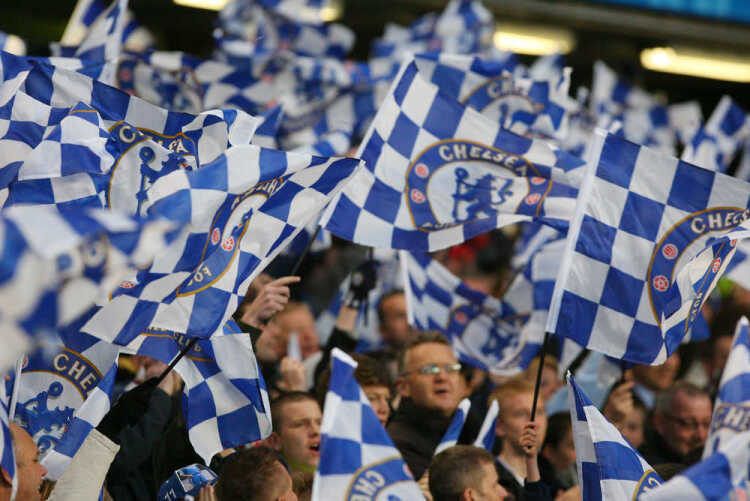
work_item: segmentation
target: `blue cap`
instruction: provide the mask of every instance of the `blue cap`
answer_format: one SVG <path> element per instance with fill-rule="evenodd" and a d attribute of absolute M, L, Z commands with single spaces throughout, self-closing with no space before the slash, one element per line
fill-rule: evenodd
<path fill-rule="evenodd" d="M 193 464 L 176 470 L 161 487 L 158 494 L 159 501 L 174 501 L 184 499 L 188 496 L 197 497 L 201 488 L 207 485 L 214 485 L 217 480 L 217 475 L 209 468 L 201 464 Z"/>

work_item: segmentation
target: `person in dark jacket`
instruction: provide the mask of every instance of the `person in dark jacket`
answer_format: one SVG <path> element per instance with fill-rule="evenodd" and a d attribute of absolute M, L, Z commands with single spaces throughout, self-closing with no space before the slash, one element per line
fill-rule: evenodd
<path fill-rule="evenodd" d="M 116 437 L 121 447 L 113 462 L 107 475 L 106 486 L 112 497 L 118 501 L 135 501 L 154 500 L 161 484 L 155 475 L 153 455 L 155 449 L 162 440 L 172 417 L 175 405 L 179 406 L 179 401 L 172 398 L 181 391 L 182 381 L 176 371 L 171 371 L 151 393 L 145 411 L 134 423 L 123 428 Z M 160 374 L 167 365 L 159 362 L 151 365 L 154 374 Z M 189 460 L 178 467 L 190 464 Z"/>
<path fill-rule="evenodd" d="M 397 389 L 402 401 L 398 409 L 393 415 L 388 425 L 387 430 L 415 478 L 419 479 L 428 468 L 434 452 L 451 421 L 453 415 L 466 390 L 465 382 L 460 374 L 461 365 L 457 360 L 449 342 L 442 334 L 435 332 L 420 332 L 412 337 L 399 357 L 399 377 L 397 381 Z"/>

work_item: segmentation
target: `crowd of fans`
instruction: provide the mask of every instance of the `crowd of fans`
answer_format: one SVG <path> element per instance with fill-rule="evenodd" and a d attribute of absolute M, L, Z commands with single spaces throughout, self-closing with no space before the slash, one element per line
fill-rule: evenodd
<path fill-rule="evenodd" d="M 264 441 L 221 452 L 209 464 L 219 481 L 200 490 L 199 500 L 305 500 L 311 497 L 314 472 L 320 460 L 322 411 L 330 377 L 330 353 L 335 346 L 351 354 L 359 364 L 354 375 L 428 500 L 546 500 L 565 501 L 581 499 L 567 394 L 552 347 L 544 361 L 535 419 L 531 421 L 538 358 L 521 375 L 498 377 L 459 362 L 447 338 L 438 332 L 413 332 L 407 322 L 406 299 L 402 290 L 387 291 L 376 306 L 381 345 L 368 353 L 354 353 L 359 339 L 355 326 L 359 309 L 377 279 L 375 262 L 367 261 L 359 267 L 326 345 L 321 346 L 314 315 L 294 277 L 273 279 L 265 274 L 255 282 L 234 319 L 252 337 L 256 355 L 270 393 L 273 433 Z M 120 399 L 92 433 L 56 486 L 46 484 L 33 439 L 18 426 L 12 426 L 18 466 L 18 501 L 38 499 L 48 495 L 50 499 L 96 499 L 103 487 L 104 498 L 121 501 L 175 498 L 157 496 L 163 483 L 179 468 L 202 461 L 190 444 L 181 405 L 182 380 L 175 370 L 157 380 L 167 365 L 142 356 L 121 356 L 117 387 Z M 600 409 L 665 480 L 699 460 L 709 430 L 713 397 L 729 352 L 733 326 L 745 309 L 742 290 L 736 289 L 733 297 L 705 312 L 713 329 L 710 340 L 694 345 L 685 345 L 660 366 L 636 366 L 623 370 L 619 381 L 601 390 Z M 473 404 L 457 446 L 434 455 L 460 401 L 468 396 Z M 500 404 L 493 452 L 472 446 L 489 403 L 496 400 Z M 492 270 L 476 281 L 500 291 L 496 283 L 506 275 Z M 301 361 L 287 354 L 291 333 L 298 337 Z M 10 478 L 3 477 L 0 500 L 10 499 Z M 582 369 L 591 353 L 585 353 L 569 369 Z M 469 263 L 448 263 L 460 272 L 464 266 L 477 270 Z M 454 259 L 445 253 L 443 261 Z"/>

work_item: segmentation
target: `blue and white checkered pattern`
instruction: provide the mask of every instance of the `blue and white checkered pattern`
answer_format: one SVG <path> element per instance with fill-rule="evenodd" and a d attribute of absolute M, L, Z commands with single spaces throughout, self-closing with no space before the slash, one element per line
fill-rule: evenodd
<path fill-rule="evenodd" d="M 554 150 L 544 142 L 515 135 L 472 109 L 463 106 L 421 75 L 416 62 L 404 65 L 398 78 L 378 112 L 359 152 L 366 165 L 325 212 L 321 223 L 335 235 L 367 246 L 422 251 L 433 251 L 457 244 L 473 236 L 507 224 L 537 219 L 565 228 L 573 210 L 577 190 L 567 184 L 584 162 L 565 153 Z"/>
<path fill-rule="evenodd" d="M 676 499 L 687 501 L 722 501 L 728 499 L 746 499 L 747 493 L 743 484 L 748 479 L 748 466 L 750 462 L 750 430 L 735 435 L 730 441 L 722 444 L 719 450 L 707 458 L 676 475 L 660 487 L 639 497 L 637 501 L 672 501 Z M 731 495 L 734 490 L 735 494 Z"/>
<path fill-rule="evenodd" d="M 486 414 L 476 439 L 473 445 L 477 447 L 481 447 L 492 453 L 494 445 L 496 425 L 499 413 L 499 405 L 497 399 L 493 399 Z"/>
<path fill-rule="evenodd" d="M 745 141 L 750 135 L 750 121 L 746 112 L 728 96 L 723 96 L 705 126 L 699 129 L 686 146 L 682 156 L 683 160 L 710 170 L 726 172 L 735 155 Z"/>
<path fill-rule="evenodd" d="M 262 120 L 258 126 L 252 139 L 252 144 L 266 148 L 278 149 L 278 142 L 277 138 L 283 115 L 283 110 L 282 106 L 276 106 L 263 114 L 260 118 Z"/>
<path fill-rule="evenodd" d="M 242 332 L 234 322 L 228 321 L 220 333 L 209 339 L 199 341 L 178 363 L 175 368 L 185 382 L 183 407 L 190 440 L 196 452 L 208 463 L 215 454 L 222 450 L 261 440 L 269 436 L 272 430 L 269 400 L 265 383 L 253 352 L 250 336 Z M 144 355 L 169 363 L 180 351 L 188 339 L 183 335 L 172 331 L 150 328 L 143 331 L 125 350 Z"/>
<path fill-rule="evenodd" d="M 629 142 L 618 136 L 597 134 L 579 199 L 576 214 L 571 225 L 548 316 L 547 331 L 570 338 L 582 346 L 602 352 L 615 358 L 643 364 L 661 364 L 677 347 L 690 329 L 703 302 L 728 264 L 736 248 L 725 233 L 736 228 L 744 230 L 742 223 L 748 216 L 750 185 L 725 175 L 697 167 Z"/>
<path fill-rule="evenodd" d="M 632 501 L 639 494 L 660 485 L 662 481 L 652 468 L 591 402 L 584 392 L 576 384 L 573 377 L 569 373 L 568 377 L 569 395 L 569 405 L 572 424 L 579 484 L 581 488 L 583 501 Z"/>
<path fill-rule="evenodd" d="M 214 162 L 193 171 L 179 170 L 157 180 L 149 192 L 151 213 L 190 222 L 190 233 L 157 259 L 151 267 L 115 293 L 115 297 L 94 316 L 84 330 L 98 337 L 120 344 L 128 344 L 146 325 L 185 333 L 192 337 L 207 337 L 216 332 L 236 309 L 250 283 L 321 210 L 330 199 L 347 181 L 360 163 L 355 159 L 330 159 L 280 152 L 250 145 L 231 148 Z"/>
<path fill-rule="evenodd" d="M 338 348 L 332 351 L 332 365 L 329 389 L 326 395 L 321 427 L 320 460 L 314 477 L 312 501 L 321 501 L 341 498 L 345 492 L 350 499 L 357 499 L 356 496 L 383 499 L 399 499 L 420 500 L 424 499 L 407 466 L 374 412 L 369 401 L 353 376 L 357 363 Z M 380 482 L 369 482 L 368 478 L 378 478 Z"/>
<path fill-rule="evenodd" d="M 434 29 L 434 37 L 440 41 L 442 50 L 447 52 L 468 54 L 480 52 L 492 46 L 492 37 L 495 27 L 494 19 L 492 13 L 484 6 L 480 0 L 451 0 L 436 21 Z"/>
<path fill-rule="evenodd" d="M 742 317 L 737 325 L 731 350 L 723 371 L 716 398 L 710 431 L 704 448 L 703 459 L 707 458 L 728 443 L 733 437 L 750 429 L 750 422 L 747 418 L 750 413 L 750 336 L 748 332 L 748 321 L 747 317 Z"/>
<path fill-rule="evenodd" d="M 111 394 L 117 369 L 118 347 L 76 331 L 63 334 L 59 339 L 45 339 L 43 344 L 26 357 L 20 377 L 15 383 L 19 387 L 14 420 L 30 434 L 39 448 L 43 465 L 49 470 L 48 477 L 54 480 L 58 479 L 89 433 L 109 410 Z"/>
<path fill-rule="evenodd" d="M 479 57 L 440 53 L 417 55 L 415 61 L 422 76 L 436 85 L 445 93 L 469 107 L 498 122 L 505 128 L 521 135 L 527 135 L 532 133 L 561 138 L 566 134 L 567 115 L 565 108 L 570 81 L 570 69 L 546 80 L 535 80 L 531 78 L 512 74 L 516 61 L 512 59 L 505 61 L 496 61 Z"/>
<path fill-rule="evenodd" d="M 403 252 L 399 255 L 405 271 L 407 306 L 410 324 L 421 330 L 438 330 L 446 334 L 461 361 L 499 375 L 512 375 L 524 370 L 540 349 L 543 333 L 534 340 L 522 335 L 524 325 L 530 314 L 529 309 L 517 310 L 514 304 L 499 300 L 469 287 L 439 263 L 425 254 Z M 531 296 L 520 304 L 521 308 L 531 308 Z"/>
<path fill-rule="evenodd" d="M 0 370 L 10 367 L 16 358 L 30 347 L 30 336 L 35 336 L 41 330 L 54 329 L 68 324 L 94 305 L 95 301 L 107 297 L 120 281 L 123 274 L 133 273 L 135 269 L 149 264 L 156 254 L 168 245 L 175 236 L 174 223 L 161 220 L 136 221 L 120 214 L 105 210 L 97 210 L 63 213 L 53 207 L 35 206 L 19 206 L 5 209 L 2 214 L 0 243 L 3 273 L 0 282 L 0 310 L 2 318 L 4 346 L 0 359 Z"/>
<path fill-rule="evenodd" d="M 642 89 L 631 85 L 618 75 L 602 61 L 596 61 L 593 70 L 592 87 L 590 99 L 591 107 L 591 112 L 595 117 L 605 113 L 619 115 L 624 109 L 647 109 L 657 104 L 654 97 Z"/>
<path fill-rule="evenodd" d="M 240 144 L 247 144 L 254 130 L 257 120 L 241 112 L 229 110 L 203 112 L 173 135 L 160 134 L 144 127 L 139 128 L 127 123 L 105 120 L 100 112 L 80 102 L 55 126 L 50 128 L 45 137 L 26 157 L 16 174 L 18 180 L 10 185 L 7 206 L 21 203 L 54 204 L 60 207 L 106 207 L 132 214 L 144 215 L 143 207 L 148 187 L 160 177 L 176 169 L 195 169 L 203 162 L 213 160 L 236 140 Z"/>
<path fill-rule="evenodd" d="M 321 156 L 339 156 L 344 155 L 351 149 L 351 143 L 352 133 L 344 130 L 336 130 L 322 135 L 318 141 L 312 144 L 300 146 L 291 151 L 298 153 L 309 154 Z"/>
<path fill-rule="evenodd" d="M 471 402 L 467 397 L 460 402 L 446 431 L 436 448 L 433 454 L 434 455 L 438 454 L 444 450 L 456 445 L 468 415 L 469 410 L 471 406 Z"/>

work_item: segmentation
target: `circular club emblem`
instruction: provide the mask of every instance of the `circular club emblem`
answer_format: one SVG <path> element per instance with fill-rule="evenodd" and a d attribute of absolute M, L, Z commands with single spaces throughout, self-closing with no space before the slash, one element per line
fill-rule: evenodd
<path fill-rule="evenodd" d="M 528 205 L 533 205 L 539 202 L 542 196 L 538 193 L 533 193 L 525 197 L 525 203 L 530 204 Z"/>
<path fill-rule="evenodd" d="M 721 258 L 717 258 L 719 257 L 715 258 L 712 264 L 712 271 L 716 274 L 719 270 L 721 266 L 722 261 Z"/>
<path fill-rule="evenodd" d="M 220 231 L 218 228 L 214 228 L 211 234 L 211 241 L 213 245 L 219 244 L 218 243 L 220 239 Z"/>
<path fill-rule="evenodd" d="M 235 241 L 233 237 L 231 236 L 230 236 L 222 242 L 222 248 L 226 251 L 231 251 L 233 250 L 235 245 Z"/>
<path fill-rule="evenodd" d="M 130 281 L 123 281 L 121 282 L 120 283 L 120 287 L 123 288 L 129 289 L 134 287 L 136 285 L 134 282 Z"/>
<path fill-rule="evenodd" d="M 672 260 L 676 258 L 678 254 L 678 250 L 676 246 L 673 244 L 668 244 L 663 247 L 662 252 L 663 256 L 668 259 Z"/>
<path fill-rule="evenodd" d="M 415 173 L 421 178 L 427 178 L 429 175 L 429 169 L 425 164 L 419 163 L 415 168 Z"/>
<path fill-rule="evenodd" d="M 657 290 L 661 292 L 666 291 L 669 287 L 669 280 L 663 275 L 657 275 L 653 280 L 653 287 Z"/>
<path fill-rule="evenodd" d="M 416 189 L 412 189 L 410 193 L 410 197 L 412 201 L 416 203 L 420 203 L 420 204 L 425 202 L 425 196 L 420 190 Z"/>
<path fill-rule="evenodd" d="M 535 176 L 530 179 L 532 185 L 539 185 L 543 184 L 546 180 L 546 179 L 542 177 Z"/>
<path fill-rule="evenodd" d="M 455 321 L 461 324 L 466 324 L 468 320 L 467 316 L 464 312 L 458 311 L 460 312 L 455 313 L 454 317 Z"/>

